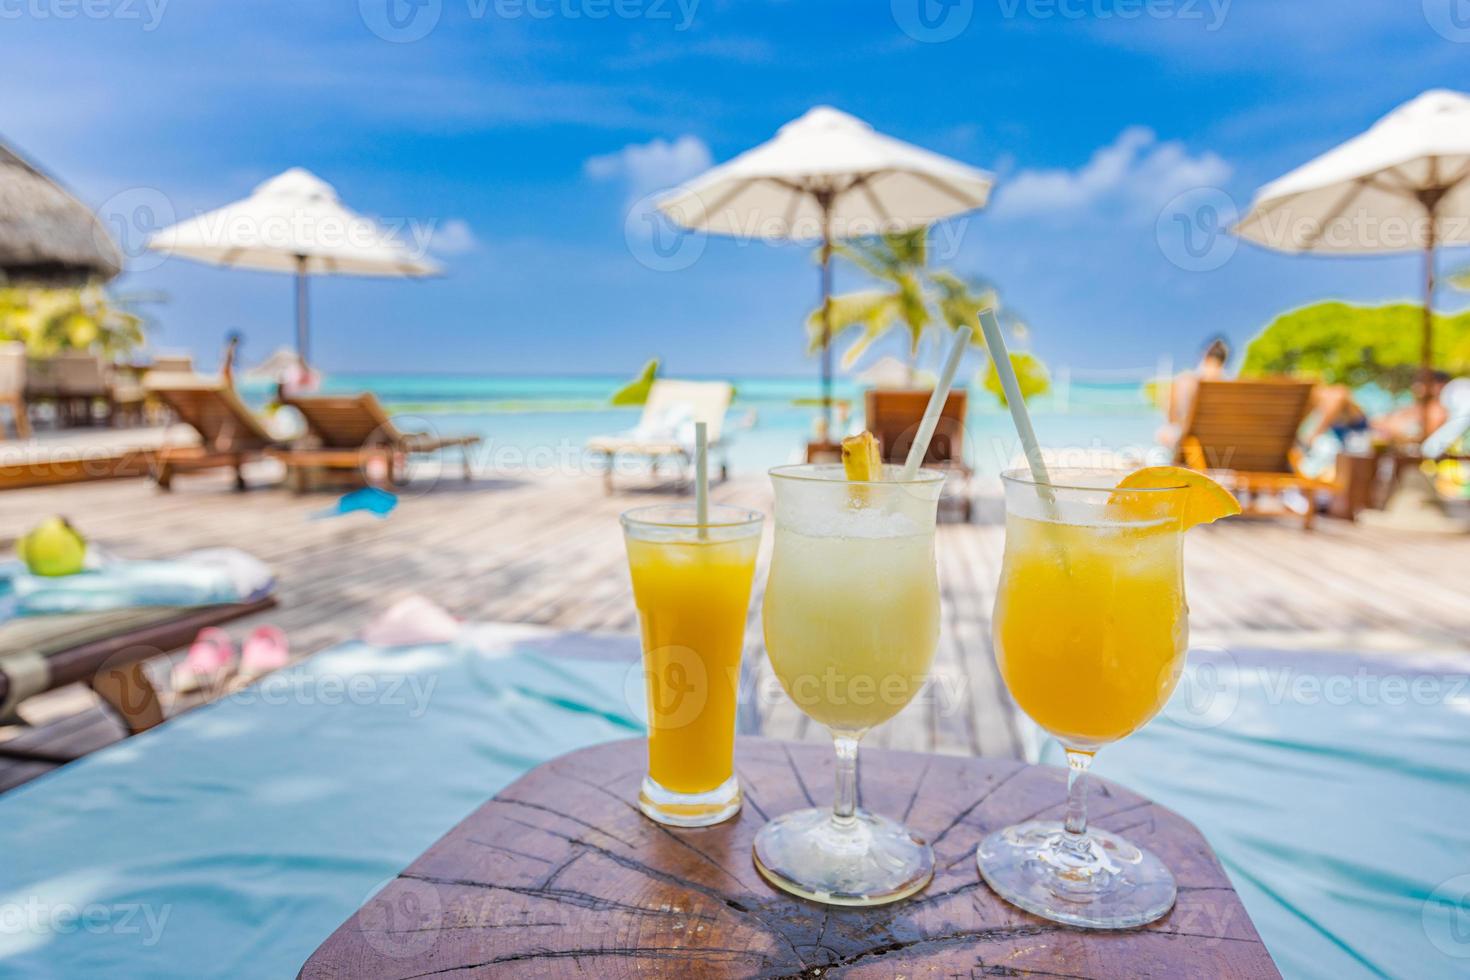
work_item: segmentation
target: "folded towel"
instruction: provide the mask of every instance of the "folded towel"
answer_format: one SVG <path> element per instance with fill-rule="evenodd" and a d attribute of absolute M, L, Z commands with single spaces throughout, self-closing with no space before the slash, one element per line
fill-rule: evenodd
<path fill-rule="evenodd" d="M 1457 378 L 1446 384 L 1439 396 L 1441 405 L 1447 410 L 1447 421 L 1423 441 L 1421 452 L 1427 458 L 1434 458 L 1449 452 L 1470 433 L 1470 378 Z"/>
<path fill-rule="evenodd" d="M 13 616 L 97 611 L 142 606 L 190 606 L 254 601 L 268 594 L 274 586 L 274 576 L 266 565 L 247 553 L 230 547 L 188 552 L 168 560 L 135 561 L 107 558 L 95 567 L 73 575 L 56 577 L 32 576 L 19 561 L 0 564 L 0 620 Z"/>
<path fill-rule="evenodd" d="M 643 442 L 672 442 L 693 449 L 695 437 L 695 421 L 693 407 L 682 402 L 669 405 L 649 419 L 644 420 L 627 434 L 632 440 Z"/>

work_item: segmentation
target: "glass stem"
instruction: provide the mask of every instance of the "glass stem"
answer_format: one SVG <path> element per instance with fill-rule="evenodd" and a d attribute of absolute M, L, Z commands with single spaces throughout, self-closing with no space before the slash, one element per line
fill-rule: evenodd
<path fill-rule="evenodd" d="M 1086 851 L 1087 821 L 1087 777 L 1095 753 L 1066 748 L 1068 767 L 1068 794 L 1066 815 L 1064 825 L 1065 834 L 1063 846 L 1079 854 Z"/>
<path fill-rule="evenodd" d="M 858 739 L 850 735 L 834 734 L 834 743 L 836 752 L 835 791 L 833 810 L 833 823 L 842 829 L 854 825 L 857 800 L 857 763 Z"/>

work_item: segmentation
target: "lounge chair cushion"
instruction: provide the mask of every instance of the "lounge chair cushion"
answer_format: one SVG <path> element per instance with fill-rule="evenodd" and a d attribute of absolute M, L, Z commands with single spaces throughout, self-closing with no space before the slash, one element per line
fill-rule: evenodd
<path fill-rule="evenodd" d="M 596 452 L 612 453 L 627 452 L 653 456 L 660 455 L 692 454 L 695 446 L 695 423 L 693 407 L 687 403 L 674 403 L 665 406 L 642 419 L 637 426 L 623 434 L 595 437 L 589 440 L 588 448 Z"/>
<path fill-rule="evenodd" d="M 692 452 L 692 448 L 676 442 L 664 441 L 653 442 L 640 440 L 627 436 L 610 435 L 590 438 L 586 446 L 589 451 L 610 454 L 624 453 L 632 455 L 663 456 L 687 454 Z"/>
<path fill-rule="evenodd" d="M 105 559 L 94 567 L 73 575 L 53 577 L 31 575 L 20 561 L 0 562 L 0 623 L 12 616 L 86 612 L 149 606 L 190 606 L 250 602 L 269 594 L 275 583 L 272 571 L 258 559 L 238 549 L 220 548 L 189 552 L 167 560 L 129 560 Z"/>
<path fill-rule="evenodd" d="M 655 457 L 694 453 L 695 422 L 706 422 L 710 446 L 720 445 L 724 421 L 735 389 L 727 383 L 682 381 L 665 379 L 653 382 L 639 422 L 633 429 L 617 434 L 594 437 L 585 444 L 589 452 L 611 455 L 622 453 Z"/>

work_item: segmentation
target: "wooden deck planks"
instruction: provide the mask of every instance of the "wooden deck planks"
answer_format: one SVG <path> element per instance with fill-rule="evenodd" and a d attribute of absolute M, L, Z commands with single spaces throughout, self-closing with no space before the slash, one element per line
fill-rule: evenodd
<path fill-rule="evenodd" d="M 609 499 L 596 478 L 502 478 L 412 486 L 386 521 L 361 514 L 321 521 L 312 516 L 333 504 L 331 495 L 294 496 L 280 488 L 231 493 L 226 476 L 181 476 L 174 494 L 162 494 L 142 480 L 0 492 L 0 549 L 50 513 L 64 513 L 98 545 L 125 556 L 152 556 L 217 545 L 245 547 L 272 565 L 280 579 L 281 608 L 228 628 L 238 638 L 267 620 L 285 628 L 301 656 L 351 637 L 374 612 L 400 596 L 420 591 L 466 619 L 526 622 L 574 630 L 637 630 L 617 517 L 622 510 L 675 498 L 674 487 L 639 487 Z M 1238 642 L 1268 636 L 1273 646 L 1320 645 L 1325 636 L 1362 634 L 1393 637 L 1402 645 L 1470 649 L 1470 597 L 1454 572 L 1470 554 L 1470 540 L 1403 535 L 1325 520 L 1311 533 L 1288 520 L 1238 521 L 1193 532 L 1186 550 L 1192 629 L 1198 634 Z M 996 501 L 983 500 L 975 524 L 941 524 L 938 543 L 944 625 L 930 688 L 915 705 L 869 736 L 872 745 L 929 752 L 1015 756 L 1023 736 L 994 664 L 988 627 L 1005 533 Z M 785 739 L 827 739 L 781 693 L 763 654 L 759 612 L 770 548 L 767 526 L 749 621 L 746 664 L 762 734 Z M 41 720 L 97 711 L 90 693 L 72 687 L 27 704 L 27 714 Z M 751 477 L 720 485 L 714 500 L 769 512 L 770 490 L 765 478 Z M 94 721 L 79 719 L 66 731 L 102 731 Z M 44 746 L 45 729 L 25 733 L 28 745 Z"/>

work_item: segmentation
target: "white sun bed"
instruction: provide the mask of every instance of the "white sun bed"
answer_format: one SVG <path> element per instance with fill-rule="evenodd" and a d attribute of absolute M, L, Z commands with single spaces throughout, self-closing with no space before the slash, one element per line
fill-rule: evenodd
<path fill-rule="evenodd" d="M 659 379 L 652 384 L 638 426 L 626 433 L 593 437 L 585 447 L 589 455 L 602 457 L 604 464 L 604 486 L 610 494 L 613 489 L 613 476 L 618 456 L 634 456 L 648 459 L 655 471 L 659 462 L 668 459 L 676 460 L 682 473 L 686 471 L 694 456 L 694 427 L 696 422 L 705 422 L 710 451 L 721 453 L 720 476 L 728 477 L 728 464 L 724 456 L 725 444 L 722 438 L 723 424 L 734 394 L 733 386 L 726 382 L 701 382 Z"/>

